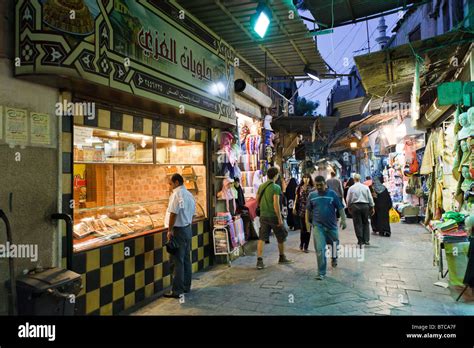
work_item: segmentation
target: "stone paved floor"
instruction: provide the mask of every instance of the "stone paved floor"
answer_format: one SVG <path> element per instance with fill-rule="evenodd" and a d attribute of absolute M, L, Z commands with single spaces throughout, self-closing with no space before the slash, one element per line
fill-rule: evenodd
<path fill-rule="evenodd" d="M 174 299 L 161 298 L 138 310 L 134 315 L 474 315 L 474 300 L 470 288 L 459 302 L 455 302 L 459 289 L 444 288 L 433 285 L 438 279 L 437 268 L 432 265 L 432 252 L 431 235 L 420 225 L 400 224 L 392 224 L 392 238 L 371 235 L 371 246 L 365 248 L 363 261 L 354 258 L 340 258 L 338 268 L 328 267 L 328 277 L 323 281 L 315 280 L 316 259 L 312 241 L 309 254 L 302 253 L 299 249 L 299 232 L 290 232 L 287 248 L 287 256 L 296 261 L 290 265 L 277 265 L 278 255 L 276 241 L 273 237 L 270 245 L 266 245 L 264 261 L 266 265 L 265 270 L 255 270 L 256 258 L 255 253 L 251 253 L 234 261 L 231 267 L 220 265 L 194 275 L 192 292 L 184 297 L 184 304 Z M 341 245 L 354 245 L 356 241 L 351 220 L 348 219 L 348 229 L 340 232 Z"/>

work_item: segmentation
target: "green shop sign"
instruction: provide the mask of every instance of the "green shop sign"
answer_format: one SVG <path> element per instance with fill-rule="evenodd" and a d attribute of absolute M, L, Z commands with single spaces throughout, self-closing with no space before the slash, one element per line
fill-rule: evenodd
<path fill-rule="evenodd" d="M 180 108 L 182 106 L 196 113 L 231 124 L 235 124 L 235 113 L 232 109 L 235 53 L 232 48 L 181 8 L 174 0 L 105 0 L 18 0 L 16 4 L 16 56 L 15 75 L 50 74 L 82 79 Z"/>

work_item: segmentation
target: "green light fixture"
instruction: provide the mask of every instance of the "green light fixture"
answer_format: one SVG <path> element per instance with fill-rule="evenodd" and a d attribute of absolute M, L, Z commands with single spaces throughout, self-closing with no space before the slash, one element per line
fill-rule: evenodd
<path fill-rule="evenodd" d="M 270 21 L 271 16 L 269 8 L 266 6 L 264 2 L 260 2 L 257 8 L 256 13 L 253 18 L 252 21 L 254 31 L 258 34 L 260 38 L 264 38 L 265 35 L 270 24 L 271 20 Z"/>

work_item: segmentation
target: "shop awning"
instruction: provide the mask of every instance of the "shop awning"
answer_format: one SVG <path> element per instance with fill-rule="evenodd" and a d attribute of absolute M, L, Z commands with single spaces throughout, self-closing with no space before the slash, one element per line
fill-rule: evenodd
<path fill-rule="evenodd" d="M 364 126 L 372 128 L 375 128 L 375 126 L 381 123 L 386 122 L 392 120 L 392 119 L 400 116 L 404 117 L 408 116 L 408 111 L 404 110 L 399 113 L 397 112 L 399 111 L 381 114 L 371 115 L 359 121 L 354 122 L 349 125 L 350 130 L 355 130 L 360 128 Z"/>
<path fill-rule="evenodd" d="M 293 116 L 291 117 L 283 117 L 273 120 L 272 124 L 272 128 L 277 131 L 283 130 L 287 133 L 296 133 L 301 134 L 305 136 L 312 136 L 312 130 L 314 126 L 318 119 L 314 117 L 298 116 Z"/>
<path fill-rule="evenodd" d="M 331 1 L 325 0 L 305 0 L 304 3 L 320 26 L 321 29 L 342 26 L 362 20 L 364 20 L 368 17 L 375 17 L 383 12 L 393 11 L 397 11 L 402 8 L 407 9 L 427 1 L 417 0 L 412 1 L 406 0 L 336 0 Z"/>
<path fill-rule="evenodd" d="M 375 129 L 378 125 L 389 121 L 395 118 L 400 117 L 407 117 L 407 110 L 400 113 L 397 111 L 396 112 L 382 113 L 380 114 L 370 115 L 360 120 L 350 123 L 348 127 L 336 133 L 329 144 L 329 152 L 342 151 L 350 148 L 350 143 L 355 141 L 356 142 L 361 142 L 355 135 L 355 131 L 361 131 L 361 135 L 367 134 Z"/>
<path fill-rule="evenodd" d="M 341 102 L 335 103 L 334 106 L 335 111 L 333 115 L 338 117 L 343 118 L 360 114 L 363 101 L 366 98 L 362 97 L 351 99 Z"/>
<path fill-rule="evenodd" d="M 267 3 L 272 15 L 270 26 L 265 37 L 261 39 L 254 33 L 250 23 L 252 17 L 256 12 L 258 1 L 223 0 L 177 0 L 177 2 L 198 19 L 220 36 L 235 49 L 240 60 L 240 68 L 254 78 L 268 77 L 305 76 L 304 69 L 306 65 L 321 73 L 328 73 L 327 67 L 316 47 L 316 43 L 291 1 L 275 0 Z M 295 17 L 290 20 L 288 11 L 293 11 Z"/>
<path fill-rule="evenodd" d="M 411 92 L 415 71 L 415 53 L 425 61 L 420 70 L 420 87 L 432 86 L 443 80 L 447 73 L 456 68 L 450 64 L 452 57 L 462 57 L 468 46 L 474 39 L 474 34 L 456 31 L 431 38 L 392 48 L 388 48 L 378 52 L 354 57 L 364 88 L 369 95 L 380 98 L 390 96 L 390 99 L 397 98 L 405 99 Z"/>
<path fill-rule="evenodd" d="M 338 121 L 338 117 L 319 117 L 297 116 L 293 116 L 289 117 L 284 117 L 274 120 L 272 124 L 272 127 L 277 130 L 284 130 L 289 133 L 292 132 L 304 135 L 311 135 L 313 127 L 322 135 L 326 135 L 330 134 L 333 130 Z"/>

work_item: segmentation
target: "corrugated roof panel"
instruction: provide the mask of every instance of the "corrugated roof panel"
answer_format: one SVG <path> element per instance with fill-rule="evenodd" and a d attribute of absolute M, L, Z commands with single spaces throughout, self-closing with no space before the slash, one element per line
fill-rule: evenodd
<path fill-rule="evenodd" d="M 297 13 L 294 19 L 289 19 L 288 11 L 294 10 L 291 4 L 284 0 L 273 0 L 269 5 L 273 17 L 265 39 L 259 39 L 251 27 L 250 19 L 256 12 L 258 1 L 217 0 L 198 0 L 194 1 L 176 0 L 183 7 L 217 34 L 234 48 L 238 54 L 263 73 L 265 69 L 265 49 L 268 53 L 266 63 L 268 76 L 304 76 L 305 62 L 322 73 L 328 73 L 326 65 L 317 49 L 317 45 L 311 36 L 306 37 L 310 32 Z M 259 73 L 242 61 L 241 68 L 253 77 L 260 77 Z"/>

